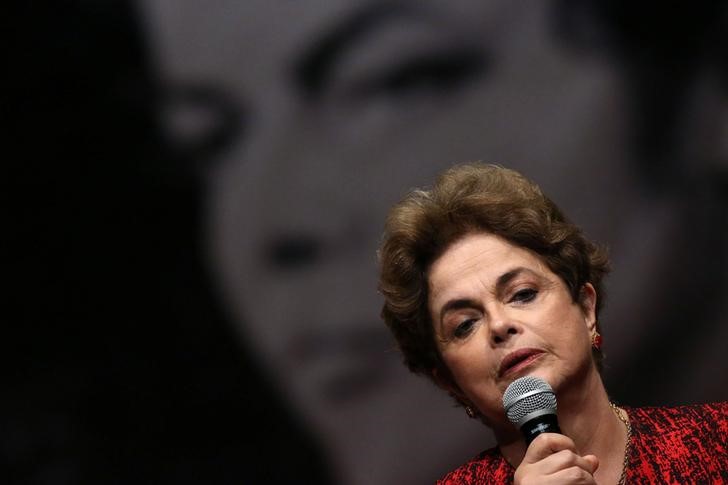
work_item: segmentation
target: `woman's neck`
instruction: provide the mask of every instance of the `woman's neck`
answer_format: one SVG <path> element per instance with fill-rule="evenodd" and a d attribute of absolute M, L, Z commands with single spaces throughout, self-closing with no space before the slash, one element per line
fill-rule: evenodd
<path fill-rule="evenodd" d="M 617 416 L 611 406 L 605 389 L 598 373 L 594 372 L 587 379 L 586 385 L 560 390 L 558 397 L 558 420 L 562 433 L 573 440 L 580 455 L 593 454 L 599 458 L 600 463 L 595 475 L 598 483 L 617 483 L 622 471 L 627 434 L 624 424 Z M 509 434 L 503 441 L 496 431 L 501 452 L 508 462 L 516 469 L 526 453 L 526 445 L 522 437 Z"/>

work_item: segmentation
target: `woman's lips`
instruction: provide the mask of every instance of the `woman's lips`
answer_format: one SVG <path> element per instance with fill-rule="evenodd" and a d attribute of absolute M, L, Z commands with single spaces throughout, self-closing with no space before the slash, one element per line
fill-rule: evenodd
<path fill-rule="evenodd" d="M 509 354 L 502 360 L 499 370 L 499 375 L 502 377 L 519 371 L 529 365 L 543 354 L 543 350 L 532 348 L 527 348 L 523 349 L 520 349 Z"/>

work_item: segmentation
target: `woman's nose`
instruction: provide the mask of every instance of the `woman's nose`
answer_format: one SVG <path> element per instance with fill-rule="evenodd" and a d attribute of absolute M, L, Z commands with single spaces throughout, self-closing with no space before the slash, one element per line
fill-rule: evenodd
<path fill-rule="evenodd" d="M 493 312 L 490 312 L 489 331 L 489 339 L 492 344 L 497 345 L 501 344 L 519 333 L 521 328 L 517 321 L 509 316 L 508 312 L 499 309 Z"/>

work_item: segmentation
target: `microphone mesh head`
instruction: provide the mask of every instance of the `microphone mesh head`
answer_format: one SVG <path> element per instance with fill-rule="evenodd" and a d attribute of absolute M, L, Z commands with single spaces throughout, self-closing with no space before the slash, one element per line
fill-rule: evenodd
<path fill-rule="evenodd" d="M 509 385 L 504 394 L 503 399 L 503 405 L 509 420 L 514 424 L 518 426 L 525 417 L 534 412 L 541 410 L 550 411 L 555 415 L 557 406 L 555 396 L 553 390 L 549 384 L 543 380 L 539 378 L 531 376 L 527 376 L 517 379 Z"/>

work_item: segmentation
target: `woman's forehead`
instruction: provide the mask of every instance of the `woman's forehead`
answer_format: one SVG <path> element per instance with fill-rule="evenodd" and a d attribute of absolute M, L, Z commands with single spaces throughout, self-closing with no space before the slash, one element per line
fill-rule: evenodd
<path fill-rule="evenodd" d="M 549 278 L 551 272 L 536 254 L 525 248 L 515 245 L 500 237 L 489 233 L 477 233 L 465 236 L 450 246 L 431 266 L 429 274 L 429 282 L 433 295 L 439 295 L 443 293 L 465 289 L 470 285 L 479 284 L 492 288 L 502 276 L 519 268 L 525 273 Z"/>

